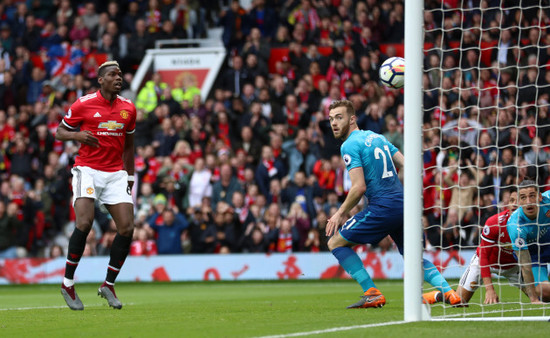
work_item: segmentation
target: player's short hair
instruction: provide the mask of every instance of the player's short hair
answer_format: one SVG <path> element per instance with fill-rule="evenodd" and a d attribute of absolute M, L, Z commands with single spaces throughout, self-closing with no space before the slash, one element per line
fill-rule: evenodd
<path fill-rule="evenodd" d="M 517 194 L 518 190 L 518 186 L 516 185 L 512 185 L 505 188 L 501 189 L 501 193 L 500 194 L 502 200 L 502 195 L 507 192 L 507 193 L 511 193 L 509 194 L 516 192 Z"/>
<path fill-rule="evenodd" d="M 532 178 L 528 177 L 525 177 L 523 181 L 519 184 L 518 189 L 533 188 L 536 190 L 538 190 L 538 186 L 536 182 Z"/>
<path fill-rule="evenodd" d="M 337 100 L 332 102 L 329 107 L 329 111 L 333 110 L 333 109 L 341 107 L 345 107 L 346 108 L 346 112 L 350 115 L 354 115 L 357 113 L 356 112 L 351 101 L 347 100 L 343 99 L 345 100 Z"/>
<path fill-rule="evenodd" d="M 98 67 L 98 77 L 100 77 L 104 76 L 105 73 L 107 68 L 111 66 L 115 66 L 120 68 L 120 67 L 117 61 L 106 61 Z"/>

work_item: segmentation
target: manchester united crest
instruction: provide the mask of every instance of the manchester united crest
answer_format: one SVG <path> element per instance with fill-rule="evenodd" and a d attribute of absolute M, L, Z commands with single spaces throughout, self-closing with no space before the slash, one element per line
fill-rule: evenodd
<path fill-rule="evenodd" d="M 129 115 L 129 112 L 125 110 L 121 110 L 123 111 L 120 111 L 120 115 L 123 119 L 127 119 Z"/>
<path fill-rule="evenodd" d="M 86 190 L 86 191 L 88 195 L 92 195 L 94 193 L 94 189 L 92 187 L 88 187 Z"/>

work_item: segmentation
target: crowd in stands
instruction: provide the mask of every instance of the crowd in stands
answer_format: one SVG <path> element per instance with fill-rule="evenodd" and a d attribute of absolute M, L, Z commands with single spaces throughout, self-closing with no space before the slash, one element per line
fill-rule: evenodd
<path fill-rule="evenodd" d="M 404 0 L 253 0 L 249 8 L 243 8 L 238 1 L 155 0 L 141 1 L 12 1 L 0 3 L 0 257 L 62 256 L 74 224 L 70 170 L 79 145 L 55 140 L 56 129 L 71 103 L 84 94 L 97 90 L 97 66 L 105 59 L 119 60 L 126 81 L 122 96 L 132 99 L 138 109 L 135 138 L 136 151 L 135 232 L 130 255 L 205 253 L 327 251 L 325 224 L 346 196 L 350 183 L 339 152 L 340 141 L 333 139 L 328 120 L 328 107 L 334 100 L 348 98 L 358 111 L 358 127 L 382 134 L 403 152 L 404 107 L 402 90 L 391 90 L 378 84 L 378 67 L 387 57 L 395 56 L 404 39 Z M 527 174 L 537 178 L 541 185 L 547 184 L 550 159 L 548 111 L 550 73 L 539 65 L 550 63 L 548 27 L 550 23 L 547 10 L 522 10 L 505 1 L 506 10 L 499 10 L 500 0 L 464 1 L 464 10 L 456 10 L 461 2 L 432 0 L 425 3 L 424 148 L 424 223 L 428 245 L 476 244 L 479 226 L 506 201 L 505 189 Z M 181 88 L 171 88 L 154 73 L 136 94 L 128 86 L 146 50 L 160 39 L 202 38 L 215 25 L 223 28 L 222 39 L 229 56 L 207 100 L 201 100 L 200 89 L 184 81 Z M 98 205 L 93 230 L 89 235 L 85 255 L 107 254 L 117 228 Z M 289 53 L 269 67 L 272 48 L 287 48 Z M 390 239 L 379 243 L 382 250 L 392 249 Z M 470 9 L 473 5 L 488 8 L 483 12 Z"/>

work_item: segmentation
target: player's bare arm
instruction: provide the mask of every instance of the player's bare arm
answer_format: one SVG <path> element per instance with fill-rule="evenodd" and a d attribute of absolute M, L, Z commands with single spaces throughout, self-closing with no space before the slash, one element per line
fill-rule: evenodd
<path fill-rule="evenodd" d="M 134 175 L 135 167 L 134 160 L 135 162 L 134 155 L 134 134 L 127 134 L 125 140 L 124 150 L 122 155 L 123 159 L 124 167 L 130 177 Z M 132 189 L 134 181 L 129 179 L 128 184 L 130 189 Z"/>
<path fill-rule="evenodd" d="M 395 153 L 392 158 L 395 165 L 395 166 L 401 170 L 404 166 L 404 158 L 403 154 L 399 151 Z"/>
<path fill-rule="evenodd" d="M 364 173 L 362 167 L 358 167 L 350 169 L 349 173 L 352 185 L 348 194 L 346 198 L 336 213 L 328 220 L 326 228 L 326 235 L 329 236 L 333 235 L 336 231 L 344 222 L 350 210 L 360 201 L 367 189 L 366 184 L 364 178 Z"/>
<path fill-rule="evenodd" d="M 398 176 L 401 181 L 402 182 L 403 182 L 404 174 L 403 168 L 404 166 L 404 155 L 399 151 L 395 153 L 392 158 L 394 164 L 398 170 Z"/>
<path fill-rule="evenodd" d="M 55 137 L 61 141 L 70 141 L 70 140 L 79 142 L 79 143 L 94 147 L 99 147 L 99 140 L 93 134 L 93 133 L 87 130 L 83 131 L 72 131 L 62 124 L 60 124 L 57 129 Z"/>
<path fill-rule="evenodd" d="M 542 304 L 539 298 L 537 294 L 536 289 L 534 285 L 534 278 L 531 266 L 531 260 L 530 253 L 526 250 L 516 250 L 515 253 L 518 258 L 518 262 L 521 268 L 522 275 L 525 285 L 525 291 L 532 303 Z"/>
<path fill-rule="evenodd" d="M 494 289 L 491 277 L 483 277 L 482 279 L 486 289 L 484 304 L 495 304 L 499 302 L 499 298 Z"/>

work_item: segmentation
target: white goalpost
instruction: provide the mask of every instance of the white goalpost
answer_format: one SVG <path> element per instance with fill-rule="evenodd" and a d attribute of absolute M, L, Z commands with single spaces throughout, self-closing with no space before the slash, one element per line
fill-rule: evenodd
<path fill-rule="evenodd" d="M 428 319 L 424 314 L 421 300 L 422 294 L 423 273 L 422 264 L 422 231 L 421 224 L 422 200 L 418 197 L 422 190 L 422 101 L 423 35 L 423 11 L 424 5 L 422 0 L 406 0 L 405 5 L 405 57 L 406 63 L 404 104 L 405 110 L 404 125 L 404 151 L 405 155 L 404 190 L 404 321 L 416 321 Z"/>
<path fill-rule="evenodd" d="M 423 281 L 422 256 L 429 258 L 446 277 L 446 271 L 465 272 L 478 246 L 484 223 L 489 216 L 503 211 L 507 202 L 505 190 L 514 189 L 526 177 L 533 177 L 543 193 L 550 185 L 550 0 L 491 1 L 487 0 L 427 1 L 405 0 L 405 31 L 404 152 L 405 156 L 404 193 L 404 320 L 408 322 L 425 320 L 488 321 L 550 321 L 550 304 L 532 304 L 519 288 L 509 285 L 508 279 L 492 274 L 492 282 L 500 303 L 484 305 L 485 289 L 480 277 L 477 289 L 466 307 L 453 307 L 442 302 L 431 305 L 422 304 L 422 293 L 436 290 Z M 455 291 L 460 282 L 455 278 L 447 281 Z"/>

